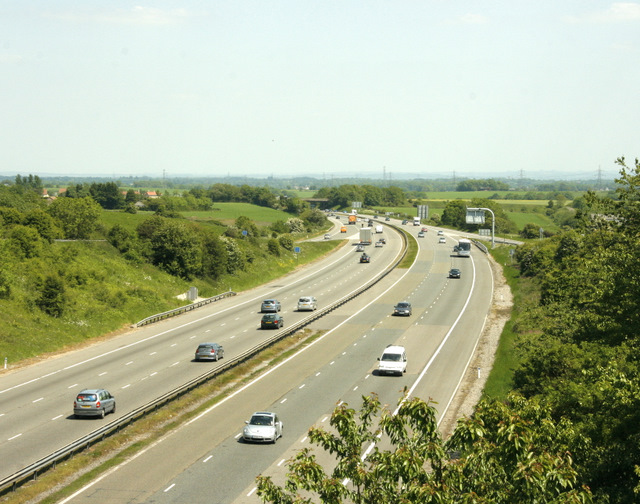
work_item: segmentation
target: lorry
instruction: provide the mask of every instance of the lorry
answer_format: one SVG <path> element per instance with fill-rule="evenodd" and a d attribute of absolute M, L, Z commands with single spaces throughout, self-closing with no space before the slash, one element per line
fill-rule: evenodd
<path fill-rule="evenodd" d="M 417 217 L 417 216 L 413 218 L 413 225 L 416 226 L 420 226 L 421 224 L 420 219 L 421 221 L 420 217 Z"/>
<path fill-rule="evenodd" d="M 372 242 L 372 228 L 368 227 L 364 227 L 360 229 L 360 243 L 363 244 L 369 244 L 369 246 Z"/>
<path fill-rule="evenodd" d="M 383 226 L 381 225 L 377 225 L 375 228 L 375 230 L 376 234 L 383 233 Z"/>
<path fill-rule="evenodd" d="M 356 224 L 357 220 L 357 216 L 354 214 L 350 214 L 348 217 L 348 223 L 351 224 Z"/>

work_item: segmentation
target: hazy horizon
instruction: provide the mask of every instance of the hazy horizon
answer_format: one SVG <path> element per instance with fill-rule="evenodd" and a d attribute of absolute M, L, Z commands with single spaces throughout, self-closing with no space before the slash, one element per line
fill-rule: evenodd
<path fill-rule="evenodd" d="M 561 174 L 568 179 L 613 179 L 619 172 L 614 160 L 623 155 L 630 161 L 640 155 L 636 119 L 640 114 L 640 3 L 599 1 L 485 2 L 428 0 L 312 2 L 240 0 L 236 2 L 165 1 L 153 7 L 121 0 L 104 4 L 0 0 L 0 86 L 2 105 L 0 173 L 40 174 L 49 173 L 73 176 L 216 177 L 237 176 L 286 178 L 302 174 L 325 178 L 404 178 L 408 175 L 480 178 L 546 178 L 548 174 Z"/>

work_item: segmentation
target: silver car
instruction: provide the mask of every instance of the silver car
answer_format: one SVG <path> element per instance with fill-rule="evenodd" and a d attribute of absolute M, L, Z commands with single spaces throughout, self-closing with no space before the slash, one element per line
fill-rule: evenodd
<path fill-rule="evenodd" d="M 115 413 L 116 409 L 116 403 L 115 398 L 106 389 L 84 389 L 77 394 L 73 407 L 74 417 L 91 416 L 97 416 L 104 418 L 107 413 Z"/>
<path fill-rule="evenodd" d="M 242 436 L 244 441 L 261 442 L 268 442 L 275 443 L 277 439 L 282 436 L 283 426 L 276 413 L 270 412 L 255 412 L 249 421 L 245 421 L 246 424 L 243 430 Z"/>
<path fill-rule="evenodd" d="M 224 349 L 222 345 L 215 343 L 200 343 L 195 352 L 195 361 L 204 360 L 213 360 L 217 362 L 220 358 L 224 357 Z"/>
<path fill-rule="evenodd" d="M 298 299 L 297 311 L 315 311 L 317 308 L 317 301 L 315 297 L 311 296 L 304 296 Z"/>
<path fill-rule="evenodd" d="M 272 312 L 276 313 L 280 311 L 281 309 L 281 304 L 278 300 L 274 299 L 267 299 L 262 302 L 261 307 L 261 312 L 264 313 Z"/>

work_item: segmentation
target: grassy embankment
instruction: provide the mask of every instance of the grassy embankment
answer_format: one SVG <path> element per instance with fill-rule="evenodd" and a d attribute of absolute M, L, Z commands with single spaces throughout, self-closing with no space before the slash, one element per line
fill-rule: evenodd
<path fill-rule="evenodd" d="M 106 335 L 126 329 L 132 324 L 152 314 L 173 309 L 188 302 L 175 298 L 193 286 L 197 287 L 201 296 L 208 297 L 230 290 L 243 291 L 282 276 L 300 265 L 316 260 L 340 245 L 338 240 L 299 243 L 302 251 L 296 255 L 283 249 L 278 257 L 267 254 L 264 247 L 260 247 L 250 268 L 233 275 L 227 275 L 214 282 L 201 279 L 187 280 L 174 277 L 151 265 L 127 262 L 107 241 L 89 242 L 54 242 L 46 256 L 27 260 L 21 266 L 22 271 L 13 288 L 11 298 L 0 300 L 0 312 L 5 314 L 0 333 L 0 359 L 7 358 L 10 368 L 19 362 L 73 347 Z M 213 219 L 223 222 L 231 222 L 239 215 L 251 216 L 263 224 L 288 218 L 288 214 L 243 204 L 228 203 L 220 206 L 220 210 L 192 217 L 199 225 L 218 226 L 221 233 L 225 226 L 213 223 Z M 38 282 L 53 271 L 65 281 L 65 308 L 61 317 L 52 317 L 45 314 L 36 306 L 34 300 L 39 291 Z M 103 233 L 118 223 L 132 230 L 151 214 L 143 212 L 132 214 L 121 212 L 103 212 L 101 219 Z"/>

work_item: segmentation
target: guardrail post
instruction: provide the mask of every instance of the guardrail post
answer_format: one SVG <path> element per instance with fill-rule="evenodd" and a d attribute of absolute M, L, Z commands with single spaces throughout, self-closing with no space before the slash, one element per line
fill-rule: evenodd
<path fill-rule="evenodd" d="M 8 359 L 6 356 L 4 359 L 4 367 L 5 371 L 7 369 L 7 365 Z"/>

